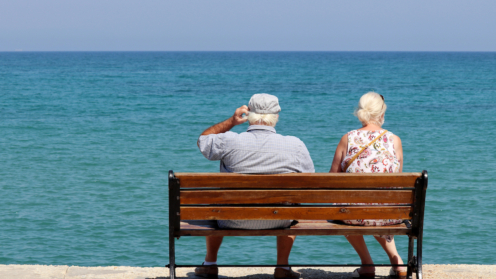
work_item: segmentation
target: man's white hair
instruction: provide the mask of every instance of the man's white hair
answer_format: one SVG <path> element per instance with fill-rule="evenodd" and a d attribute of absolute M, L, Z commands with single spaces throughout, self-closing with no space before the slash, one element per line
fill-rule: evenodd
<path fill-rule="evenodd" d="M 278 122 L 278 114 L 260 114 L 252 112 L 249 112 L 248 116 L 247 116 L 249 124 L 252 125 L 265 125 L 273 127 L 275 127 L 277 122 Z"/>

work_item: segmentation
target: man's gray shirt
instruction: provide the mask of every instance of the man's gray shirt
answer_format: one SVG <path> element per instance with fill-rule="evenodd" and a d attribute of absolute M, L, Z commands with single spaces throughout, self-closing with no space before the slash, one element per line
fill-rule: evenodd
<path fill-rule="evenodd" d="M 213 134 L 199 137 L 198 144 L 201 152 L 208 160 L 220 160 L 220 171 L 249 174 L 270 174 L 293 173 L 311 173 L 315 172 L 313 162 L 305 145 L 300 139 L 292 136 L 284 136 L 277 134 L 275 128 L 269 126 L 257 125 L 251 125 L 246 132 L 239 134 L 229 131 L 225 133 Z M 289 226 L 289 221 L 226 221 L 218 222 L 221 227 L 253 229 L 267 229 L 276 227 Z M 283 226 L 281 222 L 285 222 Z"/>
<path fill-rule="evenodd" d="M 275 128 L 269 126 L 257 125 L 251 125 L 246 132 L 239 134 L 229 131 L 225 133 L 200 136 L 198 143 L 200 150 L 205 157 L 210 160 L 220 160 L 220 172 L 229 172 L 251 174 L 271 174 L 292 173 L 296 172 L 301 173 L 311 173 L 315 172 L 313 163 L 309 153 L 304 143 L 298 138 L 291 136 L 284 136 L 277 134 Z"/>

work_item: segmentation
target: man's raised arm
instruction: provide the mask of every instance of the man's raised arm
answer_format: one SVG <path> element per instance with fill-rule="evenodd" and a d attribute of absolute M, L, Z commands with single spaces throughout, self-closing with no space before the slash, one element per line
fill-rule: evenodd
<path fill-rule="evenodd" d="M 236 110 L 233 116 L 222 122 L 214 125 L 210 127 L 203 132 L 198 139 L 197 144 L 201 152 L 207 159 L 212 160 L 220 160 L 224 154 L 225 151 L 222 147 L 225 133 L 227 132 L 235 126 L 243 123 L 247 121 L 247 119 L 242 117 L 243 113 L 247 114 L 249 110 L 247 106 L 242 106 Z"/>
<path fill-rule="evenodd" d="M 206 129 L 200 136 L 204 136 L 206 135 L 224 133 L 230 130 L 235 126 L 246 122 L 247 120 L 248 119 L 242 117 L 242 114 L 248 114 L 249 110 L 247 106 L 243 105 L 237 109 L 236 110 L 233 116 L 229 118 L 224 121 L 214 125 Z"/>

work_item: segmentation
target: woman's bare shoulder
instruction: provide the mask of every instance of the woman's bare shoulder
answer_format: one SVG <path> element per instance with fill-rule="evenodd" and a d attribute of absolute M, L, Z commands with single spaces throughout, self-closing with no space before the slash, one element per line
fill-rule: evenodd
<path fill-rule="evenodd" d="M 391 135 L 392 139 L 397 141 L 401 142 L 401 140 L 399 136 L 393 133 L 391 133 Z"/>
<path fill-rule="evenodd" d="M 348 143 L 348 139 L 350 135 L 350 132 L 349 132 L 345 134 L 344 134 L 340 140 L 339 144 L 346 145 L 346 147 Z"/>

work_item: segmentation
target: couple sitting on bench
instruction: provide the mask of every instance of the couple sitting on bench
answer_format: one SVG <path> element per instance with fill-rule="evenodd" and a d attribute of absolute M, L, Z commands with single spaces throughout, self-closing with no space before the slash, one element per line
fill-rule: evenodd
<path fill-rule="evenodd" d="M 281 109 L 277 97 L 269 94 L 254 94 L 247 105 L 237 109 L 232 117 L 205 130 L 199 138 L 198 145 L 203 155 L 210 160 L 220 160 L 220 172 L 227 172 L 251 174 L 314 173 L 314 165 L 305 144 L 296 137 L 279 135 L 274 128 L 278 120 Z M 355 114 L 362 123 L 363 127 L 350 132 L 343 136 L 337 147 L 330 172 L 367 173 L 390 173 L 403 171 L 401 138 L 381 128 L 387 106 L 382 95 L 370 91 L 361 97 Z M 206 236 L 207 253 L 203 265 L 194 271 L 197 276 L 209 278 L 218 278 L 217 255 L 224 236 Z M 267 229 L 288 228 L 293 220 L 220 220 L 216 222 L 220 228 L 243 229 Z M 288 265 L 289 255 L 296 236 L 277 236 L 277 265 Z M 396 249 L 393 235 L 374 236 L 387 253 L 392 265 L 404 264 Z M 363 265 L 373 264 L 362 235 L 351 235 L 346 237 L 360 257 Z M 403 220 L 345 220 L 345 223 L 355 225 L 381 226 L 401 223 Z M 363 266 L 352 273 L 354 278 L 375 278 L 375 266 Z M 277 267 L 274 273 L 274 278 L 299 278 L 300 274 L 284 267 Z M 406 278 L 406 269 L 402 267 L 393 267 L 390 272 L 391 278 Z M 229 131 L 235 126 L 246 122 L 250 124 L 246 132 L 239 134 Z"/>

